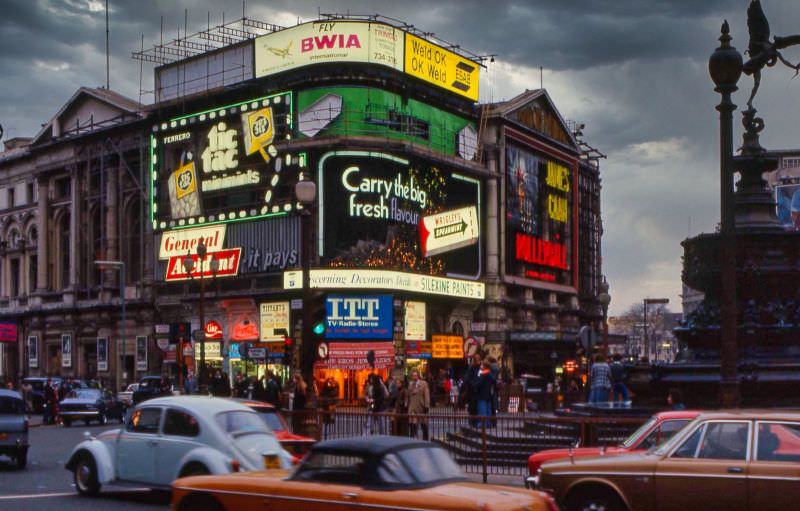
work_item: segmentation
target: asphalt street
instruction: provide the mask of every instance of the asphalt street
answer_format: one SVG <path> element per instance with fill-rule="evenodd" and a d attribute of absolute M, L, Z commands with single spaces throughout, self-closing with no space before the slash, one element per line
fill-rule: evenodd
<path fill-rule="evenodd" d="M 169 496 L 167 492 L 157 492 L 142 488 L 104 486 L 101 495 L 95 499 L 79 497 L 74 487 L 72 476 L 64 467 L 71 449 L 83 439 L 85 430 L 94 435 L 109 429 L 115 429 L 119 425 L 93 426 L 79 424 L 70 428 L 58 426 L 41 426 L 30 429 L 30 446 L 27 468 L 21 471 L 12 466 L 11 460 L 0 455 L 0 511 L 54 511 L 64 511 L 93 509 L 111 510 L 168 510 Z"/>

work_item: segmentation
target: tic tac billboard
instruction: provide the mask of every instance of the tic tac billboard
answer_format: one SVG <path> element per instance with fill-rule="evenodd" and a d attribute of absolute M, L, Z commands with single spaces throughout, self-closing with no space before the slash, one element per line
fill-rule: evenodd
<path fill-rule="evenodd" d="M 572 233 L 573 225 L 572 212 L 574 192 L 573 187 L 574 169 L 563 162 L 521 147 L 508 145 L 506 149 L 506 192 L 507 274 L 572 286 L 572 258 L 573 248 Z"/>
<path fill-rule="evenodd" d="M 219 107 L 170 120 L 155 127 L 151 139 L 151 218 L 154 230 L 177 229 L 284 215 L 293 209 L 291 198 L 299 167 L 304 165 L 302 155 L 280 152 L 276 147 L 276 142 L 286 138 L 291 132 L 292 93 L 286 92 Z"/>
<path fill-rule="evenodd" d="M 322 154 L 313 162 L 317 170 L 319 197 L 319 254 L 324 264 L 333 268 L 349 268 L 393 270 L 474 280 L 480 278 L 481 208 L 481 186 L 480 181 L 423 160 L 409 159 L 382 152 L 354 151 L 335 151 Z"/>

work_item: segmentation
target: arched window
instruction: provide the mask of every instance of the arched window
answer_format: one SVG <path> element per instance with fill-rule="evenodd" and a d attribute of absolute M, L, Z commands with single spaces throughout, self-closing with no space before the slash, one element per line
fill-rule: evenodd
<path fill-rule="evenodd" d="M 452 326 L 452 333 L 459 336 L 463 337 L 465 332 L 464 333 L 464 328 L 460 321 L 455 321 Z"/>

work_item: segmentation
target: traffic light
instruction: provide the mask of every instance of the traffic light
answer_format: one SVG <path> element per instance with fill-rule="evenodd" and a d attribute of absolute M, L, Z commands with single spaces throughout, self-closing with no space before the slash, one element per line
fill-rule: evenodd
<path fill-rule="evenodd" d="M 191 326 L 189 322 L 174 322 L 170 324 L 170 344 L 177 344 L 183 342 L 189 342 L 191 335 Z"/>
<path fill-rule="evenodd" d="M 294 343 L 292 339 L 286 336 L 284 339 L 284 360 L 283 358 L 284 365 L 289 365 L 291 367 L 294 353 Z"/>

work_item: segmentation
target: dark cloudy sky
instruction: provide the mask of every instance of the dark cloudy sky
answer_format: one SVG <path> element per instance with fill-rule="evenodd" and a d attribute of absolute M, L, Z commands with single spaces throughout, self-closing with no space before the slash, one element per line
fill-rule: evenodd
<path fill-rule="evenodd" d="M 735 46 L 742 51 L 747 47 L 746 10 L 749 0 L 450 0 L 359 1 L 251 0 L 246 3 L 246 16 L 286 26 L 313 19 L 319 13 L 379 14 L 399 19 L 479 54 L 498 54 L 498 59 L 482 76 L 481 102 L 503 100 L 539 86 L 542 66 L 544 86 L 565 118 L 586 124 L 585 140 L 609 156 L 603 163 L 604 270 L 611 284 L 611 313 L 619 313 L 644 297 L 669 297 L 672 310 L 679 310 L 681 241 L 689 235 L 713 231 L 719 218 L 717 96 L 708 77 L 707 58 L 716 46 L 722 19 L 729 19 Z M 0 121 L 8 136 L 32 136 L 81 85 L 97 86 L 105 84 L 104 0 L 0 0 Z M 201 0 L 110 0 L 111 38 L 111 87 L 134 99 L 139 99 L 140 62 L 130 59 L 131 51 L 140 48 L 142 33 L 147 47 L 158 41 L 161 16 L 167 37 L 174 38 L 188 8 L 189 33 L 205 27 L 209 11 L 213 23 L 242 16 L 241 1 Z M 791 70 L 778 67 L 765 71 L 756 106 L 768 124 L 761 141 L 769 149 L 800 148 L 797 126 L 800 118 L 800 81 Z M 762 0 L 774 34 L 800 33 L 800 4 L 795 0 Z M 753 81 L 743 76 L 735 101 L 741 107 L 745 102 Z M 152 89 L 152 66 L 144 65 L 144 89 Z M 800 60 L 800 50 L 789 49 L 784 54 L 792 61 Z M 741 132 L 737 115 L 736 141 Z"/>

